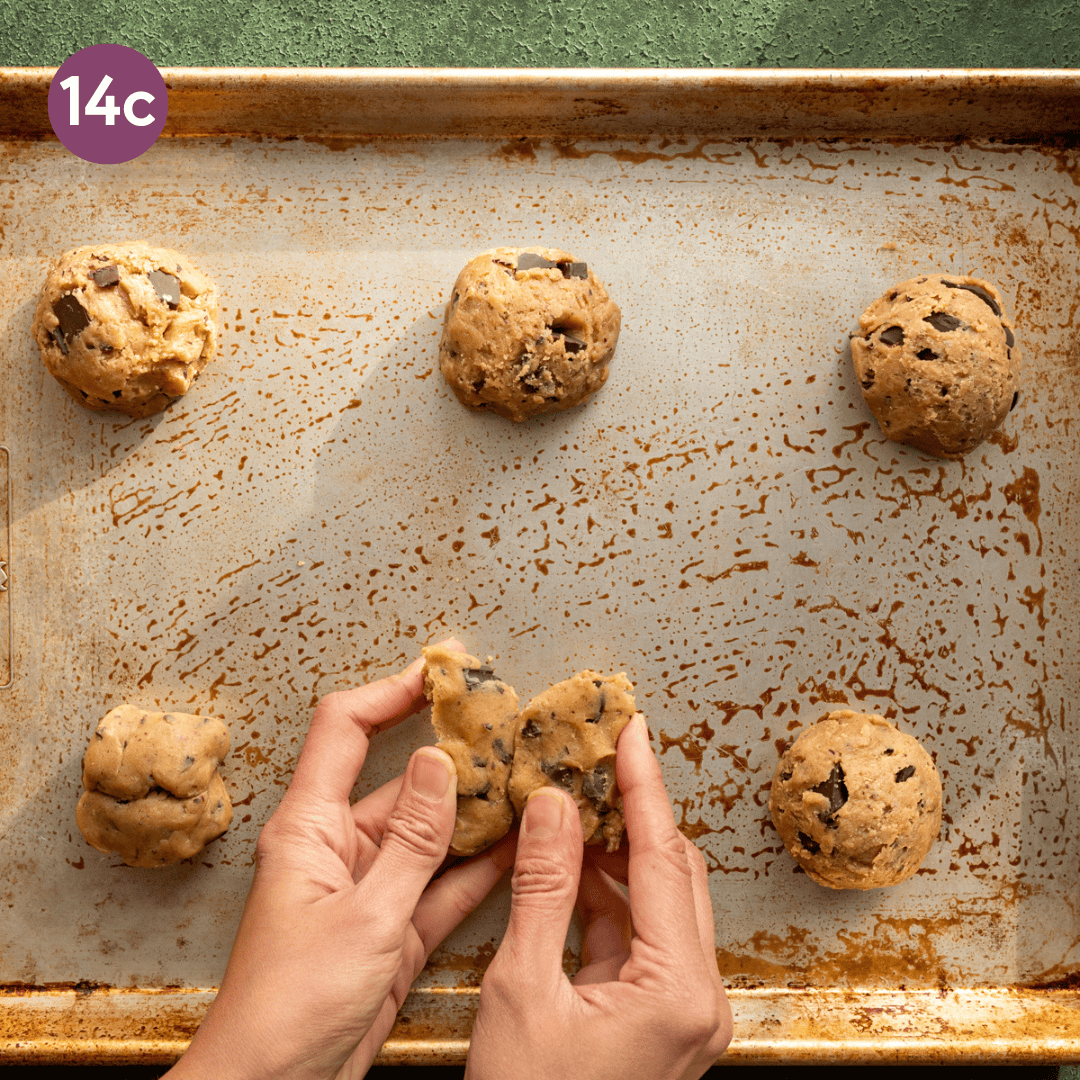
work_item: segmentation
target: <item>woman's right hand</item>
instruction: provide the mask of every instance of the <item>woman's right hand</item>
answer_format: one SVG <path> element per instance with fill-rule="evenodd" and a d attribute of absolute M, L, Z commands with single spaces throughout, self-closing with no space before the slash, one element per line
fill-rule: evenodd
<path fill-rule="evenodd" d="M 716 964 L 713 921 L 705 863 L 698 849 L 678 831 L 643 717 L 638 714 L 622 732 L 617 749 L 617 777 L 622 792 L 629 850 L 628 861 L 601 855 L 582 863 L 582 828 L 575 803 L 558 788 L 548 786 L 534 793 L 527 804 L 518 842 L 509 926 L 484 978 L 465 1080 L 548 1080 L 581 1077 L 598 1080 L 696 1080 L 717 1060 L 732 1038 L 731 1014 Z M 582 968 L 572 982 L 563 972 L 563 951 L 576 899 L 583 921 Z M 630 901 L 602 866 L 619 878 L 624 865 Z"/>

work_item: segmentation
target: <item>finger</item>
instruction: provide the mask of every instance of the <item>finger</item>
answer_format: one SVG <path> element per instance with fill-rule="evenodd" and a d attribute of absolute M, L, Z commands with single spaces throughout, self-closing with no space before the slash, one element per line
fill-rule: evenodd
<path fill-rule="evenodd" d="M 509 966 L 511 978 L 549 985 L 563 977 L 562 966 L 564 947 L 577 893 L 582 859 L 583 837 L 579 813 L 576 806 L 565 793 L 551 785 L 536 790 L 527 801 L 519 834 L 512 886 L 511 910 L 507 929 L 496 958 L 499 964 Z"/>
<path fill-rule="evenodd" d="M 616 759 L 617 778 L 623 797 L 623 809 L 629 846 L 628 881 L 634 928 L 645 943 L 670 949 L 682 956 L 699 953 L 700 946 L 690 868 L 682 835 L 677 829 L 658 763 L 649 743 L 648 731 L 642 716 L 638 713 L 620 734 Z"/>
<path fill-rule="evenodd" d="M 609 852 L 603 847 L 587 847 L 585 851 L 586 862 L 601 870 L 616 882 L 626 885 L 628 881 L 629 857 L 629 848 L 624 839 L 622 844 L 615 852 Z"/>
<path fill-rule="evenodd" d="M 387 820 L 379 852 L 353 894 L 358 905 L 369 904 L 386 913 L 388 926 L 397 934 L 404 933 L 424 890 L 446 856 L 454 829 L 456 814 L 456 771 L 451 757 L 439 748 L 427 746 L 417 750 L 410 759 L 397 800 Z"/>
<path fill-rule="evenodd" d="M 582 924 L 581 964 L 585 968 L 613 957 L 626 957 L 633 934 L 630 908 L 627 898 L 614 882 L 587 860 L 583 865 L 576 908 Z"/>
<path fill-rule="evenodd" d="M 687 852 L 690 869 L 698 933 L 707 969 L 719 985 L 720 979 L 715 947 L 715 929 L 713 909 L 708 884 L 708 870 L 700 850 L 688 839 L 684 837 L 683 841 Z"/>
<path fill-rule="evenodd" d="M 423 707 L 422 680 L 423 661 L 420 657 L 399 674 L 375 681 L 361 687 L 328 695 L 320 701 L 315 711 L 290 787 L 293 797 L 310 797 L 337 802 L 347 800 L 365 762 L 370 736 L 395 724 Z"/>
<path fill-rule="evenodd" d="M 627 949 L 625 952 L 608 957 L 604 960 L 581 968 L 570 982 L 576 987 L 605 983 L 617 982 L 624 965 L 630 960 L 631 954 Z"/>
<path fill-rule="evenodd" d="M 430 885 L 417 903 L 412 921 L 424 947 L 425 955 L 420 964 L 421 968 L 427 957 L 461 921 L 477 907 L 507 870 L 513 865 L 516 838 L 508 835 L 486 851 L 450 869 Z"/>
<path fill-rule="evenodd" d="M 350 811 L 358 834 L 357 863 L 353 876 L 356 881 L 366 874 L 379 852 L 387 821 L 400 792 L 404 779 L 404 775 L 393 778 L 352 805 Z"/>

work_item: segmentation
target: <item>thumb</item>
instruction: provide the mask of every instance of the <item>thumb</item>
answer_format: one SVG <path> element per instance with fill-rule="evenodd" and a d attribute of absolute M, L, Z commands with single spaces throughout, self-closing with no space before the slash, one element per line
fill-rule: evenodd
<path fill-rule="evenodd" d="M 456 814 L 456 769 L 450 756 L 438 748 L 428 746 L 415 752 L 409 762 L 399 794 L 387 820 L 379 852 L 362 882 L 362 891 L 379 897 L 379 910 L 390 912 L 403 929 L 411 919 L 420 897 L 446 856 L 454 830 Z"/>
<path fill-rule="evenodd" d="M 509 963 L 517 975 L 528 976 L 527 983 L 562 977 L 563 954 L 569 926 L 574 910 L 581 870 L 583 838 L 579 812 L 575 804 L 564 792 L 553 786 L 544 786 L 529 796 L 523 815 L 512 882 L 512 899 L 508 927 L 499 951 L 503 963 Z"/>

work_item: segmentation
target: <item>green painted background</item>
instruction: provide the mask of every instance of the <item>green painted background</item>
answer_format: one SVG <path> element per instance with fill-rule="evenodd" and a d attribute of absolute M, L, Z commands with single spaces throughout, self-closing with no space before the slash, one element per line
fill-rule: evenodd
<path fill-rule="evenodd" d="M 0 65 L 58 65 L 71 53 L 92 43 L 113 42 L 136 47 L 160 66 L 732 67 L 1080 67 L 1080 0 L 341 0 L 243 0 L 234 4 L 200 0 L 99 0 L 75 4 L 36 0 L 0 0 Z M 43 6 L 54 14 L 43 19 Z"/>

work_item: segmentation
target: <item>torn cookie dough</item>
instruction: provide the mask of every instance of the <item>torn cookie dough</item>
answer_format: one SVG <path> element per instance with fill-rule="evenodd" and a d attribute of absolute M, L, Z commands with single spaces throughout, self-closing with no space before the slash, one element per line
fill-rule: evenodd
<path fill-rule="evenodd" d="M 879 715 L 842 710 L 833 712 L 804 730 L 780 758 L 773 778 L 769 804 L 772 819 L 789 852 L 812 879 L 833 889 L 871 889 L 897 884 L 916 872 L 939 834 L 942 812 L 942 787 L 934 761 L 918 741 Z"/>
<path fill-rule="evenodd" d="M 942 458 L 959 459 L 980 445 L 1002 422 L 1019 400 L 1021 360 L 1010 320 L 1002 313 L 1001 296 L 994 286 L 977 278 L 953 275 L 923 275 L 898 284 L 860 316 L 860 331 L 850 339 L 854 368 L 869 409 L 888 438 Z"/>
<path fill-rule="evenodd" d="M 605 383 L 620 331 L 620 311 L 587 264 L 556 248 L 494 248 L 468 262 L 457 278 L 446 311 L 439 353 L 440 369 L 458 399 L 469 408 L 491 410 L 514 421 L 579 405 Z"/>
<path fill-rule="evenodd" d="M 48 273 L 31 329 L 47 368 L 77 403 L 94 410 L 115 410 L 133 417 L 145 417 L 161 411 L 185 393 L 216 352 L 218 301 L 214 282 L 176 251 L 133 242 L 82 247 L 62 254 Z"/>
<path fill-rule="evenodd" d="M 491 845 L 508 832 L 515 816 L 507 792 L 517 724 L 518 699 L 514 689 L 497 678 L 490 667 L 473 657 L 440 645 L 424 648 L 424 692 L 432 707 L 432 721 L 437 737 L 437 744 L 451 756 L 457 769 L 457 818 L 449 852 L 456 855 L 471 855 Z"/>
<path fill-rule="evenodd" d="M 569 793 L 579 807 L 585 844 L 606 844 L 607 850 L 614 851 L 621 842 L 624 826 L 621 797 L 616 780 L 616 747 L 619 735 L 634 713 L 633 686 L 623 673 L 607 676 L 586 669 L 533 698 L 521 713 L 509 790 L 516 812 L 520 815 L 530 794 L 542 786 L 555 785 Z"/>
<path fill-rule="evenodd" d="M 84 757 L 83 780 L 85 790 L 76 809 L 77 824 L 89 844 L 97 849 L 118 854 L 128 866 L 155 867 L 192 857 L 229 827 L 233 810 L 218 769 L 229 748 L 229 732 L 219 719 L 188 714 L 151 712 L 126 703 L 110 711 L 100 722 Z"/>

